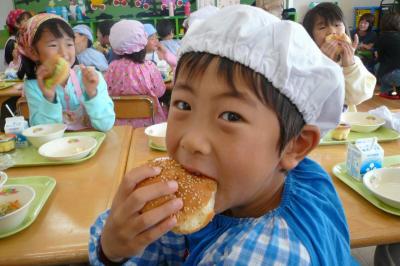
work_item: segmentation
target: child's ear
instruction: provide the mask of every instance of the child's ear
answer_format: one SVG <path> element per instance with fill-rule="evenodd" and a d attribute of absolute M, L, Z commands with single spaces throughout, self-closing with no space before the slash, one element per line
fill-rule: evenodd
<path fill-rule="evenodd" d="M 296 167 L 299 162 L 319 144 L 320 138 L 320 132 L 318 127 L 311 125 L 305 125 L 299 135 L 291 140 L 286 146 L 281 154 L 281 158 L 280 165 L 282 169 L 288 171 Z"/>

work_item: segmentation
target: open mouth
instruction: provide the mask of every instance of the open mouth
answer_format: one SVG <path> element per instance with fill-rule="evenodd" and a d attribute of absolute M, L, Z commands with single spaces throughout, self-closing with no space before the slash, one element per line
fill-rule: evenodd
<path fill-rule="evenodd" d="M 217 181 L 216 179 L 194 168 L 190 167 L 189 167 L 182 165 L 183 168 L 191 174 L 195 176 L 201 176 L 211 179 L 215 181 Z"/>

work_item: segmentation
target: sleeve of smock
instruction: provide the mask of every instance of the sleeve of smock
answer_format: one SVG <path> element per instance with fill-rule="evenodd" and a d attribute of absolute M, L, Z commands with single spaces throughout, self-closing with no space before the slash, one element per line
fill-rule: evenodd
<path fill-rule="evenodd" d="M 177 59 L 175 55 L 171 53 L 168 49 L 166 49 L 165 60 L 170 66 L 173 70 L 176 68 L 177 64 Z"/>
<path fill-rule="evenodd" d="M 165 93 L 166 87 L 161 74 L 157 67 L 153 63 L 149 63 L 148 66 L 150 75 L 153 82 L 154 87 L 153 88 L 153 92 L 157 98 L 161 97 Z"/>
<path fill-rule="evenodd" d="M 169 233 L 160 239 L 148 246 L 140 255 L 129 258 L 129 260 L 123 264 L 126 265 L 137 265 L 141 266 L 154 265 L 178 265 L 183 263 L 183 255 L 185 251 L 185 246 L 183 238 L 176 239 L 172 233 Z M 103 228 L 106 220 L 109 215 L 109 210 L 100 215 L 90 229 L 89 248 L 89 258 L 90 264 L 95 266 L 104 265 L 99 258 L 98 249 L 98 245 Z M 171 239 L 168 235 L 172 235 Z"/>
<path fill-rule="evenodd" d="M 114 125 L 115 119 L 114 105 L 112 100 L 109 96 L 106 83 L 101 73 L 97 72 L 99 79 L 99 83 L 97 87 L 97 95 L 91 99 L 89 99 L 85 92 L 85 99 L 83 103 L 86 111 L 90 119 L 92 127 L 100 131 L 107 131 L 111 129 Z M 84 87 L 83 83 L 81 81 L 81 86 Z"/>
<path fill-rule="evenodd" d="M 63 123 L 62 112 L 62 106 L 58 94 L 56 94 L 56 98 L 54 102 L 49 102 L 43 95 L 38 85 L 36 80 L 27 80 L 24 84 L 24 91 L 26 99 L 28 104 L 30 118 L 29 116 L 30 125 L 32 126 L 40 124 L 46 124 Z"/>
<path fill-rule="evenodd" d="M 376 83 L 376 79 L 365 67 L 359 57 L 354 56 L 355 64 L 347 67 L 343 67 L 343 71 L 345 80 L 345 103 L 350 106 L 351 105 L 357 105 L 371 98 L 373 95 Z"/>

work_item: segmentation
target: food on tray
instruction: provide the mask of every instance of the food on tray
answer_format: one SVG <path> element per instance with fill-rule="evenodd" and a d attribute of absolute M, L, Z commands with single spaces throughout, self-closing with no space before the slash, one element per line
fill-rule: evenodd
<path fill-rule="evenodd" d="M 346 140 L 350 132 L 351 127 L 349 124 L 341 123 L 333 130 L 331 135 L 332 139 L 337 140 Z"/>
<path fill-rule="evenodd" d="M 67 79 L 69 75 L 69 71 L 70 69 L 69 64 L 65 59 L 60 56 L 56 55 L 57 56 L 53 57 L 45 62 L 44 63 L 48 69 L 52 69 L 53 71 L 50 76 L 46 77 L 44 81 L 45 85 L 46 88 L 49 89 L 54 86 L 62 83 L 67 80 Z"/>
<path fill-rule="evenodd" d="M 326 42 L 329 42 L 333 40 L 343 41 L 348 43 L 350 44 L 352 43 L 350 37 L 344 33 L 342 34 L 332 34 L 328 35 L 325 39 Z M 342 52 L 342 48 L 343 47 L 339 46 L 337 48 L 337 53 L 341 53 Z"/>
<path fill-rule="evenodd" d="M 7 214 L 12 212 L 20 208 L 21 206 L 20 202 L 17 200 L 13 201 L 12 201 L 4 203 L 0 203 L 0 217 L 7 215 Z"/>
<path fill-rule="evenodd" d="M 159 159 L 149 162 L 149 165 L 160 167 L 162 170 L 159 175 L 146 179 L 137 186 L 141 187 L 159 182 L 165 182 L 171 180 L 176 180 L 178 183 L 178 191 L 174 194 L 161 197 L 149 202 L 143 207 L 142 212 L 146 212 L 157 207 L 174 198 L 181 198 L 183 201 L 183 208 L 176 214 L 177 224 L 172 231 L 176 233 L 187 234 L 197 231 L 206 226 L 212 219 L 214 215 L 214 207 L 217 185 L 216 181 L 205 176 L 191 173 L 184 169 L 180 164 L 173 160 L 164 158 L 166 159 Z"/>
<path fill-rule="evenodd" d="M 15 149 L 16 135 L 12 134 L 7 134 L 1 133 L 0 136 L 0 152 L 7 152 Z"/>

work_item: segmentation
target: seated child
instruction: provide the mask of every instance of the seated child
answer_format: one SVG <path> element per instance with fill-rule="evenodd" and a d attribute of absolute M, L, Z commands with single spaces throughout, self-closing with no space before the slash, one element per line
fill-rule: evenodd
<path fill-rule="evenodd" d="M 108 85 L 109 94 L 114 96 L 127 95 L 148 95 L 153 96 L 157 104 L 156 108 L 157 112 L 155 116 L 155 123 L 160 123 L 166 121 L 167 116 L 157 99 L 165 93 L 166 88 L 162 78 L 161 74 L 153 62 L 145 60 L 147 39 L 143 26 L 140 22 L 132 20 L 123 20 L 118 22 L 111 28 L 110 35 L 110 42 L 113 50 L 117 57 L 110 65 L 108 70 L 105 74 L 105 79 Z M 151 119 L 118 119 L 116 124 L 131 125 L 134 127 L 144 127 L 152 124 Z"/>
<path fill-rule="evenodd" d="M 356 37 L 353 45 L 344 41 L 334 40 L 327 41 L 326 37 L 332 34 L 336 35 L 349 34 L 347 29 L 342 10 L 336 4 L 326 2 L 319 4 L 307 12 L 303 21 L 303 25 L 307 31 L 324 54 L 339 64 L 342 68 L 345 81 L 345 103 L 348 107 L 348 111 L 356 111 L 356 106 L 372 97 L 376 83 L 376 79 L 365 67 L 359 57 L 354 55 L 354 51 L 358 43 L 358 38 Z"/>
<path fill-rule="evenodd" d="M 75 46 L 76 50 L 77 58 L 80 64 L 87 66 L 94 66 L 98 70 L 102 72 L 106 71 L 108 67 L 108 63 L 106 58 L 105 58 L 104 54 L 98 51 L 92 47 L 93 41 L 93 36 L 89 27 L 85 25 L 78 25 L 72 28 L 75 34 Z"/>
<path fill-rule="evenodd" d="M 376 47 L 379 65 L 377 75 L 381 84 L 380 91 L 381 89 L 381 96 L 394 99 L 400 99 L 400 14 L 393 13 L 391 14 L 386 14 L 382 17 L 381 26 L 381 32 L 376 43 Z"/>
<path fill-rule="evenodd" d="M 375 19 L 371 13 L 365 13 L 360 17 L 357 29 L 352 31 L 351 37 L 354 39 L 354 36 L 356 33 L 359 40 L 359 43 L 357 48 L 356 53 L 360 58 L 364 64 L 367 68 L 373 71 L 374 59 L 374 45 L 377 39 L 377 35 L 375 31 L 373 31 L 373 27 Z"/>
<path fill-rule="evenodd" d="M 166 19 L 159 21 L 156 26 L 157 30 L 157 33 L 161 40 L 160 43 L 165 47 L 173 54 L 177 57 L 178 50 L 180 46 L 180 41 L 175 39 L 174 38 L 173 40 L 174 36 L 173 26 L 170 20 Z"/>
<path fill-rule="evenodd" d="M 111 209 L 101 214 L 90 230 L 89 257 L 92 265 L 108 265 L 111 261 L 133 265 L 348 265 L 354 263 L 350 254 L 349 233 L 343 209 L 330 177 L 317 163 L 305 157 L 319 143 L 320 135 L 335 127 L 339 123 L 344 97 L 344 81 L 340 67 L 321 53 L 302 26 L 290 21 L 282 21 L 261 9 L 245 5 L 226 6 L 218 13 L 189 30 L 183 39 L 169 114 L 166 141 L 169 155 L 190 172 L 214 179 L 218 183 L 214 209 L 216 216 L 201 230 L 191 234 L 181 235 L 170 232 L 177 222 L 173 214 L 182 208 L 182 199 L 174 197 L 157 208 L 144 213 L 140 211 L 147 201 L 176 192 L 178 186 L 175 181 L 157 183 L 139 188 L 135 187 L 141 180 L 158 174 L 160 169 L 144 166 L 135 169 L 125 176 L 115 197 Z"/>
<path fill-rule="evenodd" d="M 97 130 L 104 131 L 110 130 L 114 124 L 115 116 L 113 103 L 107 92 L 107 86 L 101 74 L 92 68 L 81 66 L 69 70 L 69 79 L 62 84 L 54 84 L 49 87 L 45 87 L 44 80 L 54 72 L 45 62 L 57 56 L 64 58 L 71 68 L 76 60 L 74 41 L 74 34 L 71 27 L 61 17 L 51 14 L 38 14 L 30 19 L 22 29 L 18 40 L 19 50 L 22 55 L 23 67 L 22 72 L 27 78 L 24 83 L 25 95 L 28 103 L 31 125 L 54 123 L 66 123 L 69 130 L 77 130 L 92 127 Z"/>
<path fill-rule="evenodd" d="M 106 58 L 108 63 L 110 63 L 114 58 L 109 40 L 110 30 L 114 23 L 114 21 L 106 20 L 107 21 L 102 21 L 97 24 L 97 33 L 98 47 L 94 47 L 98 50 L 104 54 Z"/>
<path fill-rule="evenodd" d="M 146 60 L 149 60 L 153 62 L 157 65 L 158 65 L 160 61 L 165 60 L 171 68 L 171 69 L 175 69 L 176 65 L 176 56 L 174 55 L 170 52 L 159 42 L 156 30 L 152 24 L 144 24 L 144 29 L 146 33 L 148 38 L 148 42 L 146 46 Z"/>

